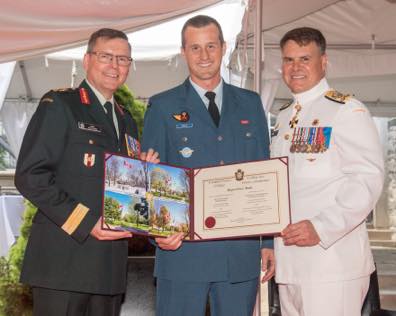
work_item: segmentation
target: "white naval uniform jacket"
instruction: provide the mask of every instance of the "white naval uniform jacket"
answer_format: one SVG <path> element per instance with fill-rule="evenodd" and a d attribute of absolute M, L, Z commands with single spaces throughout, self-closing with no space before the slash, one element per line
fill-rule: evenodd
<path fill-rule="evenodd" d="M 325 93 L 330 90 L 326 79 L 322 79 L 317 85 L 310 90 L 300 94 L 293 95 L 294 99 L 293 103 L 279 113 L 271 146 L 271 157 L 289 156 L 289 168 L 291 208 L 291 218 L 292 224 L 307 219 L 312 222 L 321 240 L 320 244 L 310 247 L 284 246 L 282 238 L 276 238 L 275 243 L 276 267 L 276 282 L 286 284 L 307 283 L 349 280 L 369 275 L 374 269 L 374 265 L 365 224 L 365 219 L 376 203 L 382 189 L 384 172 L 382 150 L 376 128 L 370 114 L 365 106 L 354 98 L 347 99 L 344 104 L 326 98 Z M 293 129 L 288 124 L 296 112 L 297 101 L 301 106 L 296 127 L 332 127 L 329 149 L 322 153 L 291 153 L 290 148 L 293 136 Z"/>

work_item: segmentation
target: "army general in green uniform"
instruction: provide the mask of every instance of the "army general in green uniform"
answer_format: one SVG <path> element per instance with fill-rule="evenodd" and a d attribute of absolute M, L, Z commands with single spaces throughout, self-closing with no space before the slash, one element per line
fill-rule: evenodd
<path fill-rule="evenodd" d="M 92 34 L 83 62 L 86 78 L 77 89 L 53 90 L 44 95 L 27 129 L 19 156 L 14 183 L 19 191 L 39 209 L 34 218 L 22 268 L 21 281 L 33 287 L 34 315 L 47 316 L 106 316 L 119 315 L 122 295 L 126 290 L 127 256 L 127 237 L 131 237 L 131 233 L 102 230 L 101 222 L 104 151 L 128 153 L 126 139 L 137 141 L 137 127 L 130 114 L 115 102 L 113 94 L 126 80 L 131 62 L 131 48 L 126 35 L 120 31 L 109 29 L 102 29 Z M 154 162 L 157 156 L 150 151 L 146 158 Z"/>

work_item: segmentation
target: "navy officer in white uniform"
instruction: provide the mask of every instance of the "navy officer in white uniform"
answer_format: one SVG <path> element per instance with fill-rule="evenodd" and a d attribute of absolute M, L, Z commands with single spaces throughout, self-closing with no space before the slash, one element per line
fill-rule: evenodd
<path fill-rule="evenodd" d="M 364 219 L 374 207 L 381 193 L 384 172 L 382 150 L 376 128 L 370 114 L 365 106 L 353 97 L 342 94 L 330 88 L 325 76 L 327 62 L 325 38 L 319 30 L 303 27 L 288 31 L 281 40 L 283 80 L 292 92 L 293 101 L 281 108 L 273 133 L 271 156 L 289 156 L 291 199 L 291 212 L 292 222 L 275 241 L 276 267 L 276 280 L 279 284 L 282 316 L 358 316 L 369 285 L 369 276 L 375 270 Z"/>

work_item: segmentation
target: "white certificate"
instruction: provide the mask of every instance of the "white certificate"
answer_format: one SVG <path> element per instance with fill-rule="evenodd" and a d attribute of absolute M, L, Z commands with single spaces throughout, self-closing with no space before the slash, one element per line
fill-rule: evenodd
<path fill-rule="evenodd" d="M 259 161 L 208 168 L 194 169 L 194 207 L 192 216 L 194 231 L 194 239 L 204 239 L 233 238 L 243 236 L 278 234 L 290 221 L 287 158 L 278 158 L 263 161 Z"/>

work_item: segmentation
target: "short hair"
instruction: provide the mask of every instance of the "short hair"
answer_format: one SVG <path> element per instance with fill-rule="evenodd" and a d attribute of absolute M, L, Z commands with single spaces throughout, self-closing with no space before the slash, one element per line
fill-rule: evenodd
<path fill-rule="evenodd" d="M 186 40 L 185 39 L 185 34 L 187 27 L 201 28 L 207 26 L 211 24 L 214 24 L 217 28 L 219 32 L 219 39 L 222 46 L 224 43 L 224 38 L 222 30 L 220 25 L 217 20 L 209 16 L 205 15 L 198 15 L 193 17 L 186 21 L 182 29 L 181 34 L 181 38 L 182 46 L 184 49 Z"/>
<path fill-rule="evenodd" d="M 131 50 L 131 46 L 129 42 L 128 43 L 128 38 L 126 34 L 122 31 L 108 28 L 102 28 L 92 33 L 89 39 L 87 47 L 87 53 L 88 53 L 92 52 L 96 43 L 99 38 L 112 39 L 118 38 L 120 39 L 127 40 L 129 49 Z"/>
<path fill-rule="evenodd" d="M 322 33 L 318 30 L 313 28 L 307 27 L 299 27 L 301 28 L 296 28 L 289 31 L 281 38 L 280 45 L 281 49 L 283 49 L 287 41 L 291 40 L 296 42 L 299 46 L 305 46 L 313 42 L 318 46 L 322 55 L 326 52 L 326 40 Z"/>

